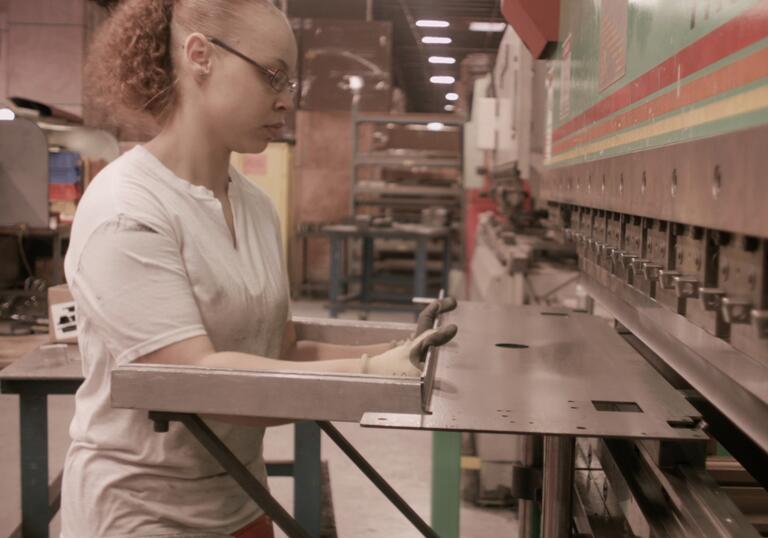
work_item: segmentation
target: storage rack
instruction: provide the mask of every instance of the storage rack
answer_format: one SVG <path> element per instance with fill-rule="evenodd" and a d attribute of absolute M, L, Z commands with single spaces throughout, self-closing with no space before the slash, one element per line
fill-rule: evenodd
<path fill-rule="evenodd" d="M 448 225 L 452 230 L 452 258 L 454 263 L 463 266 L 464 244 L 464 200 L 461 172 L 463 168 L 463 118 L 450 114 L 382 114 L 352 112 L 352 133 L 353 153 L 351 177 L 352 181 L 350 207 L 353 217 L 362 214 L 391 217 L 394 222 L 420 222 L 422 209 L 441 207 L 448 209 Z M 369 150 L 361 141 L 361 126 L 365 124 L 382 125 L 425 125 L 437 123 L 456 130 L 458 149 L 453 151 L 406 149 Z M 398 241 L 380 240 L 377 245 L 374 272 L 401 274 L 414 271 L 412 256 L 404 256 L 413 248 Z M 433 273 L 442 267 L 443 248 L 435 244 L 429 250 L 430 283 L 443 282 L 439 275 Z M 427 180 L 414 177 L 427 171 L 434 172 L 433 177 Z M 379 172 L 367 176 L 360 171 L 377 168 Z M 397 178 L 388 177 L 387 172 L 397 172 Z M 454 174 L 444 173 L 448 170 L 458 172 Z"/>

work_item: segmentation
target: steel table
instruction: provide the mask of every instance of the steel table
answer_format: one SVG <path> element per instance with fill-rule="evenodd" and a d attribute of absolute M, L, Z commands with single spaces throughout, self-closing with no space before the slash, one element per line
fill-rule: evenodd
<path fill-rule="evenodd" d="M 382 298 L 373 294 L 371 289 L 373 281 L 374 239 L 403 239 L 415 242 L 414 255 L 415 265 L 413 287 L 413 297 L 426 297 L 428 292 L 427 270 L 428 242 L 432 240 L 443 240 L 443 262 L 442 289 L 448 289 L 448 278 L 451 262 L 451 254 L 450 229 L 446 227 L 433 227 L 418 225 L 407 225 L 384 227 L 369 227 L 354 225 L 331 225 L 322 227 L 322 232 L 330 239 L 330 259 L 329 308 L 331 317 L 336 317 L 338 313 L 353 304 L 353 299 L 358 299 L 360 308 L 370 310 L 374 309 L 373 303 L 378 300 L 388 301 L 392 298 Z M 362 239 L 362 247 L 360 293 L 356 298 L 342 296 L 344 284 L 349 280 L 343 274 L 344 246 L 349 239 Z M 411 297 L 402 297 L 402 302 L 410 305 Z M 393 309 L 392 306 L 375 308 Z"/>
<path fill-rule="evenodd" d="M 59 509 L 60 499 L 61 475 L 57 476 L 49 486 L 48 451 L 48 427 L 47 410 L 48 396 L 52 394 L 75 394 L 83 379 L 79 352 L 76 345 L 51 344 L 42 346 L 17 360 L 0 372 L 0 392 L 7 394 L 18 394 L 20 419 L 21 489 L 22 522 L 19 529 L 22 536 L 47 537 L 49 523 Z"/>
<path fill-rule="evenodd" d="M 49 485 L 47 396 L 53 394 L 74 394 L 84 379 L 78 345 L 50 344 L 44 345 L 16 360 L 0 372 L 0 393 L 19 394 L 22 522 L 14 535 L 47 537 L 49 524 L 60 507 L 61 473 Z M 302 493 L 294 495 L 294 513 L 297 521 L 314 536 L 319 536 L 321 525 L 321 487 L 320 428 L 312 422 L 299 422 L 295 426 L 294 464 L 266 464 L 269 476 L 294 476 L 294 491 Z M 303 338 L 323 338 L 323 323 L 311 325 L 298 321 L 298 331 Z M 401 329 L 392 334 L 401 335 Z"/>

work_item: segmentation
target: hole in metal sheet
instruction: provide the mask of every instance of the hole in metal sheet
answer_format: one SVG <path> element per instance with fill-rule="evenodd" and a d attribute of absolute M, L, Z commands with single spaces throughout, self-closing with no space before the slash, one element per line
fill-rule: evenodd
<path fill-rule="evenodd" d="M 541 312 L 541 315 L 548 316 L 555 316 L 566 317 L 570 314 L 566 313 L 558 312 Z"/>
<path fill-rule="evenodd" d="M 571 409 L 577 409 L 579 408 L 575 406 L 571 406 Z"/>
<path fill-rule="evenodd" d="M 677 429 L 692 429 L 697 427 L 697 422 L 693 420 L 689 419 L 684 419 L 680 420 L 668 420 L 667 422 L 670 427 Z"/>
<path fill-rule="evenodd" d="M 381 417 L 377 419 L 380 421 L 385 421 L 388 419 L 386 418 Z"/>
<path fill-rule="evenodd" d="M 577 429 L 582 430 L 586 430 L 587 428 L 583 426 L 577 426 Z"/>
<path fill-rule="evenodd" d="M 509 343 L 497 343 L 496 346 L 497 347 L 505 348 L 510 349 L 525 349 L 529 347 L 529 346 L 523 344 Z"/>
<path fill-rule="evenodd" d="M 510 416 L 505 414 L 504 414 L 500 416 L 502 416 L 502 418 L 507 418 Z"/>
<path fill-rule="evenodd" d="M 630 412 L 641 413 L 643 412 L 639 405 L 635 402 L 605 401 L 591 401 L 597 411 L 606 412 Z"/>

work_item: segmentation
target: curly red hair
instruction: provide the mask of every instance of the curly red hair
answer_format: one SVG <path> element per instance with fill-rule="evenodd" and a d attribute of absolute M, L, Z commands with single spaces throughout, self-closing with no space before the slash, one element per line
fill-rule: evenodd
<path fill-rule="evenodd" d="M 224 38 L 236 32 L 247 31 L 242 14 L 242 7 L 274 7 L 268 0 L 121 0 L 96 34 L 90 48 L 84 74 L 89 82 L 88 94 L 94 105 L 116 119 L 130 119 L 138 113 L 151 118 L 161 125 L 171 116 L 179 101 L 176 71 L 172 52 L 175 32 L 180 28 L 190 32 L 195 31 Z"/>

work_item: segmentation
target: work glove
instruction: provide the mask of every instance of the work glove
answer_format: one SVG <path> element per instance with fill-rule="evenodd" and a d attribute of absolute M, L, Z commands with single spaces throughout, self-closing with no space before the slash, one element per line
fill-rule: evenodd
<path fill-rule="evenodd" d="M 435 321 L 440 314 L 454 310 L 457 306 L 457 300 L 451 297 L 448 297 L 433 301 L 422 310 L 417 319 L 417 327 L 414 336 L 418 336 L 434 327 Z"/>
<path fill-rule="evenodd" d="M 453 339 L 457 332 L 457 326 L 452 324 L 436 329 L 430 329 L 383 353 L 370 357 L 363 355 L 363 363 L 362 372 L 366 374 L 401 377 L 416 377 L 420 376 L 427 353 L 430 346 L 441 346 Z"/>

